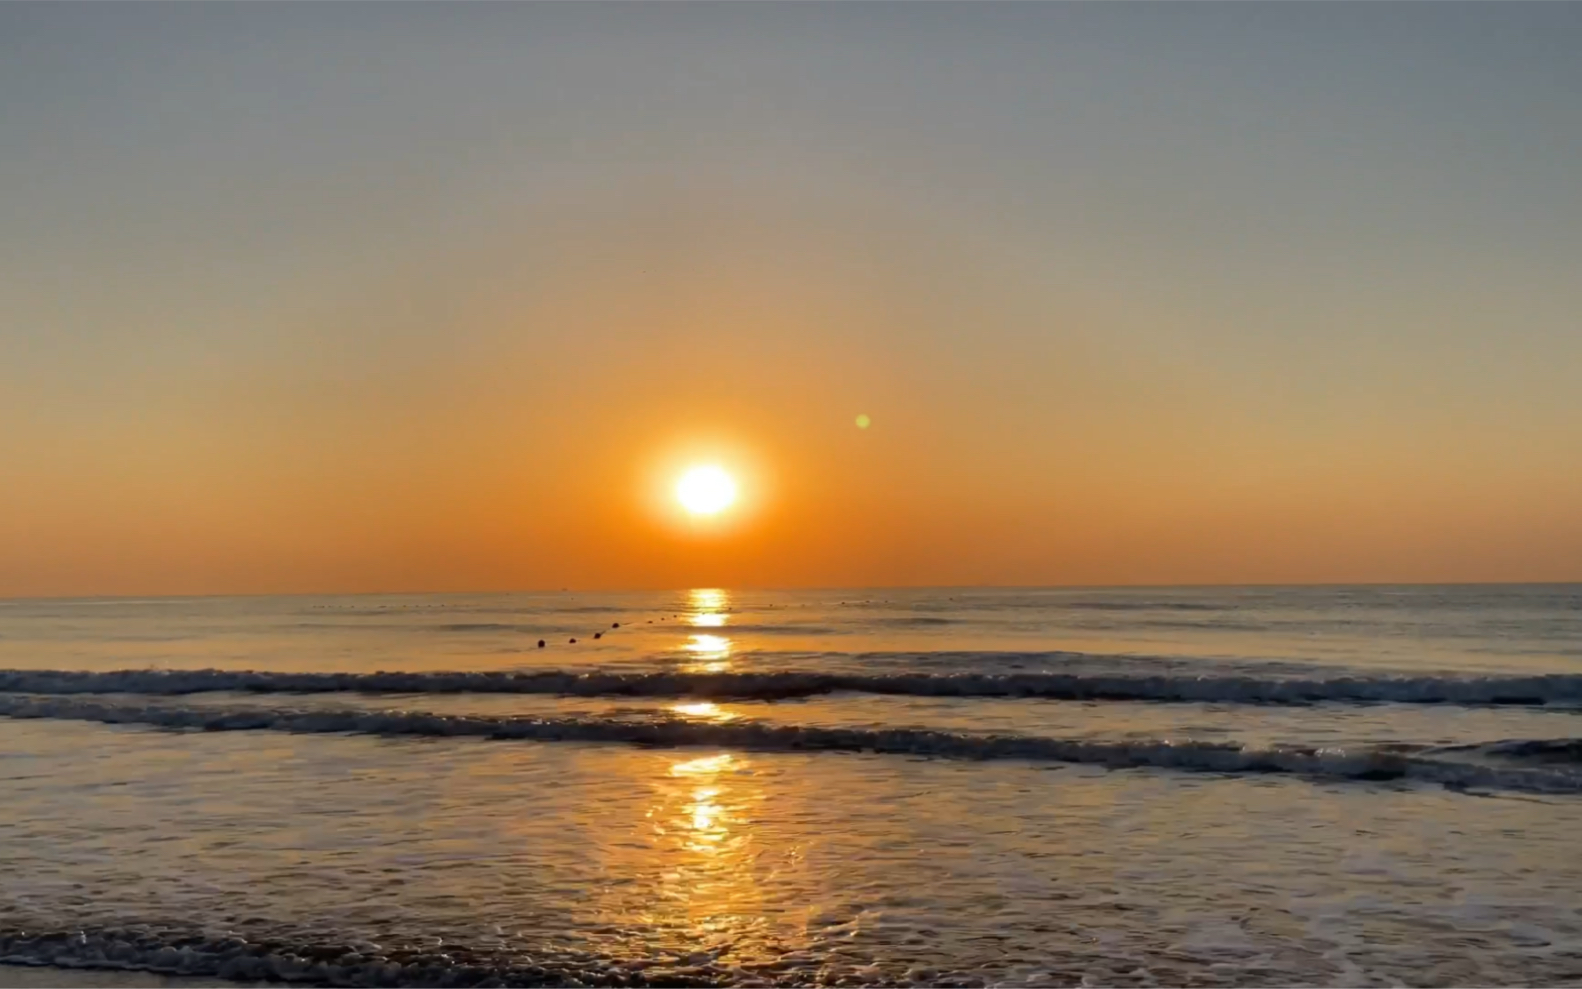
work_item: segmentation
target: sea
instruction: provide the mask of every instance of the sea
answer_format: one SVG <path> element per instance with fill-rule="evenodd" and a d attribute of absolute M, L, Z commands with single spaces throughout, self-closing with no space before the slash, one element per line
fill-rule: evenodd
<path fill-rule="evenodd" d="M 1582 985 L 1582 585 L 1045 589 L 887 589 L 34 600 L 0 601 L 0 962 L 50 975 L 83 967 L 208 980 L 346 986 L 1323 986 Z"/>

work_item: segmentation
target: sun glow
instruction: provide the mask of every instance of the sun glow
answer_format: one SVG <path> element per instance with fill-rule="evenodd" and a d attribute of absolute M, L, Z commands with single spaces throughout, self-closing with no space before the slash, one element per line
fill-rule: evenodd
<path fill-rule="evenodd" d="M 675 490 L 677 500 L 692 515 L 708 516 L 717 514 L 734 504 L 737 494 L 737 486 L 731 476 L 718 466 L 709 465 L 691 468 L 680 478 Z"/>

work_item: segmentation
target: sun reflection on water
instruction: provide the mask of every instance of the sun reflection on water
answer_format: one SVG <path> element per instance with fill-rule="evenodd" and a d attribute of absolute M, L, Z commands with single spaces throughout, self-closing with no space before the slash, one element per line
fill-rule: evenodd
<path fill-rule="evenodd" d="M 727 637 L 709 634 L 693 634 L 684 649 L 701 655 L 728 654 L 731 643 Z"/>
<path fill-rule="evenodd" d="M 722 612 L 728 609 L 730 604 L 729 595 L 724 589 L 690 589 L 688 605 L 696 613 Z"/>
<path fill-rule="evenodd" d="M 693 634 L 682 648 L 690 655 L 693 661 L 684 668 L 694 672 L 721 672 L 730 668 L 731 640 L 724 636 L 709 634 Z"/>
<path fill-rule="evenodd" d="M 682 667 L 685 671 L 706 673 L 723 672 L 731 668 L 732 641 L 722 634 L 694 633 L 681 648 L 688 661 Z M 700 588 L 687 591 L 683 621 L 695 628 L 722 628 L 726 626 L 731 602 L 729 594 L 720 588 Z"/>
<path fill-rule="evenodd" d="M 724 806 L 714 800 L 721 795 L 721 788 L 704 786 L 692 790 L 692 801 L 687 808 L 691 815 L 690 825 L 692 833 L 686 846 L 690 851 L 713 853 L 718 851 L 719 843 L 725 840 L 729 833 Z"/>
<path fill-rule="evenodd" d="M 728 593 L 720 589 L 695 589 L 688 592 L 687 606 L 689 611 L 685 618 L 689 624 L 695 627 L 724 627 L 728 620 L 728 613 L 731 603 Z"/>
<path fill-rule="evenodd" d="M 690 790 L 687 801 L 672 820 L 672 828 L 683 838 L 683 847 L 692 852 L 714 855 L 720 853 L 730 844 L 739 844 L 745 840 L 745 834 L 733 830 L 743 823 L 738 806 L 730 798 L 739 794 L 728 794 L 723 774 L 736 775 L 743 767 L 737 758 L 728 752 L 716 756 L 702 757 L 673 764 L 668 773 L 673 777 L 697 779 L 701 783 Z"/>
<path fill-rule="evenodd" d="M 676 763 L 670 767 L 669 775 L 679 777 L 713 775 L 731 768 L 736 759 L 731 753 L 723 753 L 718 755 L 698 758 Z"/>
<path fill-rule="evenodd" d="M 741 959 L 765 954 L 764 892 L 758 880 L 758 859 L 762 851 L 752 827 L 755 807 L 765 795 L 746 759 L 730 752 L 672 761 L 655 782 L 655 800 L 645 816 L 655 848 L 664 863 L 653 898 L 649 900 L 644 920 L 658 930 L 672 932 L 688 950 Z M 689 704 L 677 707 L 715 707 Z"/>
<path fill-rule="evenodd" d="M 699 702 L 680 703 L 672 705 L 671 710 L 675 713 L 690 717 L 722 722 L 733 720 L 739 716 L 735 713 L 723 710 L 714 702 L 703 701 Z"/>

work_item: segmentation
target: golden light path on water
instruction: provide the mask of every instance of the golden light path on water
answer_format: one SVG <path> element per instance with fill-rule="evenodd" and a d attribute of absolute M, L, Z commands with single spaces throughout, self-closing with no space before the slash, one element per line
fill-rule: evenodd
<path fill-rule="evenodd" d="M 760 851 L 751 828 L 753 807 L 764 797 L 745 759 L 729 752 L 674 760 L 656 787 L 657 800 L 647 813 L 654 841 L 672 850 L 660 882 L 652 920 L 659 928 L 680 929 L 702 950 L 741 950 L 767 933 L 751 930 L 761 925 L 762 894 L 753 864 Z M 731 668 L 732 639 L 717 632 L 695 632 L 681 647 L 687 659 L 682 668 L 698 672 L 721 672 Z M 730 594 L 720 589 L 694 589 L 688 593 L 684 622 L 694 628 L 721 629 L 728 625 Z M 677 702 L 670 710 L 688 718 L 724 722 L 738 717 L 711 701 Z"/>
<path fill-rule="evenodd" d="M 682 647 L 690 661 L 682 667 L 690 672 L 722 672 L 731 668 L 732 642 L 728 636 L 714 633 L 694 633 Z M 724 628 L 728 622 L 731 603 L 729 593 L 720 589 L 694 589 L 688 592 L 686 623 L 694 628 Z"/>
<path fill-rule="evenodd" d="M 668 851 L 649 919 L 657 928 L 678 931 L 700 951 L 725 951 L 749 957 L 755 953 L 751 946 L 769 932 L 762 930 L 764 896 L 754 864 L 761 852 L 752 823 L 764 794 L 746 760 L 729 752 L 675 760 L 656 786 L 656 800 L 647 813 L 653 842 Z"/>
<path fill-rule="evenodd" d="M 728 592 L 721 589 L 699 589 L 688 591 L 689 598 L 688 605 L 693 611 L 689 617 L 693 624 L 722 624 L 731 604 Z M 719 618 L 719 621 L 700 622 L 698 618 Z"/>

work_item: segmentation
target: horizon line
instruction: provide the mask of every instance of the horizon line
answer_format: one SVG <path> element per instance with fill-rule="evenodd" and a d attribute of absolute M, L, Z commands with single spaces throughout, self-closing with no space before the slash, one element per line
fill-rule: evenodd
<path fill-rule="evenodd" d="M 1355 581 L 1195 583 L 1151 584 L 959 584 L 923 585 L 707 586 L 600 589 L 552 588 L 489 590 L 440 590 L 312 591 L 112 594 L 61 595 L 57 594 L 0 596 L 0 604 L 47 601 L 112 601 L 328 597 L 463 597 L 533 595 L 613 595 L 683 593 L 698 590 L 773 593 L 804 593 L 866 591 L 996 591 L 1084 590 L 1103 591 L 1353 588 L 1582 587 L 1582 580 L 1550 581 Z"/>

